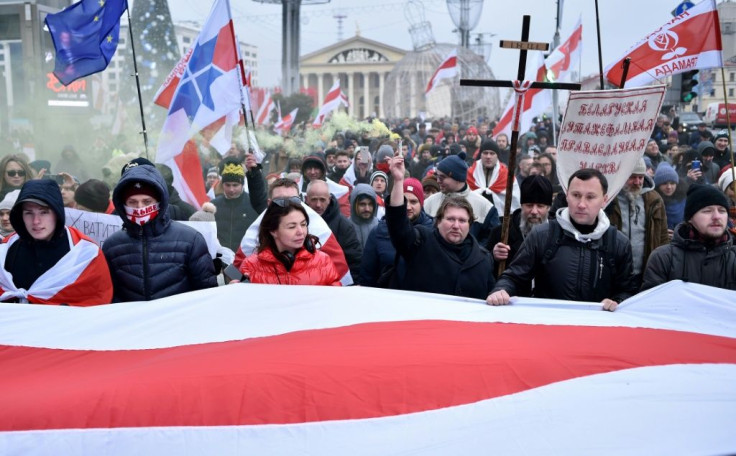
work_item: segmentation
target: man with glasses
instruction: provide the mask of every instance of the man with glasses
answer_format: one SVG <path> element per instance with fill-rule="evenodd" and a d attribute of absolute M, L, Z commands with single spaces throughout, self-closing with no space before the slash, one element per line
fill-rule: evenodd
<path fill-rule="evenodd" d="M 491 256 L 476 240 L 473 236 L 469 236 L 471 224 L 474 219 L 474 208 L 465 198 L 455 195 L 444 198 L 437 210 L 434 227 L 428 227 L 422 224 L 412 224 L 408 217 L 404 189 L 405 164 L 402 156 L 390 158 L 390 171 L 394 181 L 394 185 L 390 196 L 390 203 L 386 208 L 386 221 L 391 241 L 405 262 L 406 270 L 404 277 L 400 281 L 399 288 L 406 290 L 446 294 L 481 299 L 487 297 L 494 285 Z"/>
<path fill-rule="evenodd" d="M 435 217 L 444 199 L 451 196 L 460 196 L 466 199 L 473 209 L 474 218 L 471 222 L 470 233 L 482 243 L 488 238 L 491 229 L 500 223 L 497 209 L 485 198 L 471 191 L 467 183 L 467 176 L 468 168 L 462 154 L 448 156 L 437 165 L 436 175 L 441 191 L 429 197 L 425 201 L 424 208 L 428 215 Z"/>

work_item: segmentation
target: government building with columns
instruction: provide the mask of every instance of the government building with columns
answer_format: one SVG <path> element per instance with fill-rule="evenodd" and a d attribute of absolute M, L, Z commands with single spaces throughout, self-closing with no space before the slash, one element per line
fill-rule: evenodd
<path fill-rule="evenodd" d="M 314 90 L 317 95 L 318 107 L 323 103 L 325 97 L 337 78 L 339 78 L 341 88 L 348 98 L 349 103 L 348 114 L 359 119 L 371 116 L 384 117 L 384 90 L 386 79 L 396 63 L 406 55 L 407 51 L 364 38 L 357 32 L 355 36 L 301 57 L 300 62 L 300 83 L 302 88 Z"/>

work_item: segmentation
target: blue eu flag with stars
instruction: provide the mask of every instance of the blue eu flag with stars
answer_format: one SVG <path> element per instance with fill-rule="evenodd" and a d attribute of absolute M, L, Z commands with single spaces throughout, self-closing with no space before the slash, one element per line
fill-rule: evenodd
<path fill-rule="evenodd" d="M 115 52 L 118 44 L 121 14 L 127 9 L 127 0 L 82 0 L 58 13 L 47 15 L 45 22 L 51 35 L 56 53 L 54 74 L 62 84 L 67 85 L 75 80 L 101 71 L 106 68 Z"/>

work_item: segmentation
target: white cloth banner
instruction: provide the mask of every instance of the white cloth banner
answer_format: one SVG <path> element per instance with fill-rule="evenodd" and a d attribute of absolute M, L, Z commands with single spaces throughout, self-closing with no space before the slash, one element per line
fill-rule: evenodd
<path fill-rule="evenodd" d="M 476 299 L 358 287 L 341 288 L 240 284 L 178 295 L 156 301 L 124 303 L 85 308 L 0 304 L 0 365 L 13 374 L 0 377 L 0 452 L 11 455 L 82 454 L 276 454 L 566 454 L 735 454 L 736 406 L 736 292 L 676 281 L 654 288 L 623 302 L 616 312 L 600 312 L 600 304 L 518 298 L 509 306 L 491 307 Z M 506 393 L 508 385 L 520 386 Z"/>
<path fill-rule="evenodd" d="M 576 171 L 585 167 L 599 170 L 608 179 L 608 194 L 610 198 L 619 192 L 642 156 L 664 99 L 665 85 L 642 88 L 600 91 L 584 91 L 571 93 L 561 127 L 558 143 L 558 154 L 557 171 L 560 184 L 566 193 L 568 178 Z"/>

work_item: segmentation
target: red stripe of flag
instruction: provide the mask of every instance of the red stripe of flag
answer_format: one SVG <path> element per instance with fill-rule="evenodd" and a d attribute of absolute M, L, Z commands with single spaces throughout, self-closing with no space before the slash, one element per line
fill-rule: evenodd
<path fill-rule="evenodd" d="M 0 389 L 13 394 L 0 395 L 0 431 L 21 430 L 171 426 L 214 426 L 293 423 L 384 417 L 450 407 L 508 395 L 571 379 L 641 367 L 681 364 L 736 363 L 736 339 L 676 331 L 639 328 L 540 325 L 443 321 L 374 322 L 330 329 L 299 331 L 276 336 L 157 349 L 110 351 L 68 350 L 0 345 L 0 362 L 6 375 L 0 376 Z"/>

